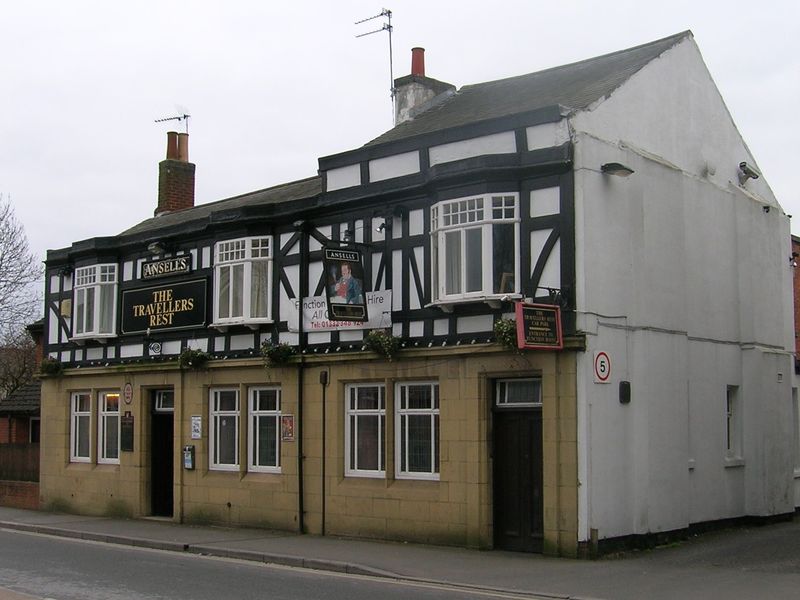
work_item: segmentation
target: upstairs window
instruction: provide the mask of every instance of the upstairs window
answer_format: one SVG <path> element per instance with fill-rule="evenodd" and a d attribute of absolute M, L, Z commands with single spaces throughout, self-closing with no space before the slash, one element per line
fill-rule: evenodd
<path fill-rule="evenodd" d="M 108 337 L 115 335 L 115 330 L 117 295 L 117 264 L 99 264 L 88 267 L 82 267 L 75 270 L 73 332 L 73 338 Z"/>
<path fill-rule="evenodd" d="M 518 292 L 519 218 L 518 194 L 514 194 L 487 195 L 441 202 L 434 205 L 431 210 L 433 301 L 442 304 L 462 300 L 498 297 Z"/>
<path fill-rule="evenodd" d="M 215 287 L 214 320 L 215 324 L 230 324 L 256 322 L 268 322 L 271 318 L 270 297 L 272 270 L 272 246 L 270 237 L 254 237 L 218 242 L 215 247 Z"/>

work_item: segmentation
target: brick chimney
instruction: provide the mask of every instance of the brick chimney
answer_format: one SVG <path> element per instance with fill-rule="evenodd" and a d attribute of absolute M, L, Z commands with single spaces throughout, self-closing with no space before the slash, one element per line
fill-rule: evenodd
<path fill-rule="evenodd" d="M 159 163 L 158 205 L 154 212 L 155 216 L 166 213 L 194 207 L 195 169 L 195 164 L 188 162 L 188 133 L 178 133 L 173 131 L 167 133 L 167 150 L 166 159 Z"/>
<path fill-rule="evenodd" d="M 456 90 L 454 85 L 425 76 L 424 48 L 414 47 L 412 53 L 411 74 L 395 80 L 395 126 L 412 119 L 417 115 L 451 96 Z"/>

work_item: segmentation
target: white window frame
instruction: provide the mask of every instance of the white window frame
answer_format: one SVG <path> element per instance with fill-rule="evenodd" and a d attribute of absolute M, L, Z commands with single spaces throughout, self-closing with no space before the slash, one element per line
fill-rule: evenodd
<path fill-rule="evenodd" d="M 98 449 L 97 460 L 98 464 L 120 464 L 121 409 L 121 396 L 119 391 L 105 391 L 98 393 Z M 116 456 L 111 452 L 107 452 L 108 449 L 107 438 L 111 430 L 115 430 L 116 436 Z M 116 396 L 116 410 L 110 409 L 108 400 Z M 114 426 L 114 419 L 116 423 Z"/>
<path fill-rule="evenodd" d="M 742 403 L 740 390 L 739 386 L 728 385 L 726 389 L 725 402 L 725 457 L 727 465 L 732 466 L 738 466 L 743 464 L 743 430 Z"/>
<path fill-rule="evenodd" d="M 155 390 L 154 395 L 154 411 L 157 413 L 174 413 L 174 403 L 175 399 L 174 394 L 174 390 L 170 389 L 164 389 L 160 390 Z"/>
<path fill-rule="evenodd" d="M 92 400 L 90 392 L 81 391 L 79 392 L 72 392 L 70 400 L 70 462 L 77 463 L 89 463 L 91 460 L 91 408 Z M 86 446 L 86 455 L 79 454 L 79 445 L 80 435 L 84 432 L 87 437 Z M 86 410 L 81 410 L 80 403 L 80 399 L 85 399 L 86 403 Z"/>
<path fill-rule="evenodd" d="M 272 321 L 273 236 L 255 236 L 216 242 L 214 252 L 215 262 L 214 283 L 214 307 L 213 326 L 225 326 L 233 324 L 268 323 Z M 266 263 L 266 284 L 264 289 L 267 314 L 254 316 L 252 313 L 254 309 L 252 300 L 253 288 L 253 266 Z M 235 271 L 240 268 L 241 286 L 235 286 L 241 295 L 241 315 L 234 309 L 235 288 L 233 284 Z M 227 273 L 228 291 L 226 300 L 228 309 L 226 316 L 219 316 L 224 304 L 221 301 L 222 292 L 221 288 L 223 273 Z"/>
<path fill-rule="evenodd" d="M 87 338 L 98 339 L 116 337 L 116 331 L 118 284 L 118 265 L 114 263 L 104 263 L 85 267 L 76 268 L 74 273 L 73 298 L 72 339 L 83 339 Z M 105 300 L 110 297 L 111 308 L 110 323 L 105 326 L 101 322 L 101 314 Z M 89 308 L 87 299 L 91 293 L 93 305 Z M 91 317 L 91 327 L 86 326 Z"/>
<path fill-rule="evenodd" d="M 280 419 L 281 415 L 281 386 L 261 386 L 248 389 L 248 470 L 254 472 L 281 473 Z M 262 442 L 274 444 L 275 452 L 275 465 L 258 465 L 256 447 L 260 446 Z M 261 440 L 256 425 L 260 419 L 273 419 L 275 423 L 275 437 L 271 440 Z M 257 406 L 260 392 L 274 392 L 276 396 L 275 409 L 261 409 Z"/>
<path fill-rule="evenodd" d="M 209 469 L 223 471 L 238 471 L 240 463 L 239 457 L 240 453 L 239 445 L 240 441 L 240 390 L 236 387 L 221 387 L 209 389 Z M 220 428 L 217 421 L 224 418 L 234 418 L 234 463 L 222 463 L 218 461 L 219 434 Z M 220 393 L 231 392 L 235 394 L 236 404 L 234 410 L 219 410 Z"/>
<path fill-rule="evenodd" d="M 498 299 L 508 295 L 518 296 L 520 287 L 520 207 L 519 194 L 514 192 L 478 195 L 439 202 L 431 206 L 431 219 L 432 303 L 437 304 L 448 304 L 471 300 Z M 494 225 L 512 224 L 514 231 L 514 253 L 513 284 L 510 289 L 495 290 L 495 258 L 493 254 Z M 466 237 L 470 231 L 479 231 L 481 236 L 481 276 L 479 289 L 467 291 L 467 270 L 472 261 L 468 260 Z M 452 272 L 447 263 L 447 238 L 457 232 L 460 248 L 459 269 L 460 291 L 448 293 L 445 273 Z M 500 284 L 504 283 L 501 276 Z"/>
<path fill-rule="evenodd" d="M 530 377 L 528 378 L 506 378 L 497 380 L 496 385 L 496 406 L 501 409 L 528 408 L 542 408 L 542 381 L 540 378 Z M 509 400 L 509 384 L 516 383 L 530 383 L 536 386 L 536 398 L 530 402 Z"/>
<path fill-rule="evenodd" d="M 395 414 L 395 475 L 397 479 L 409 479 L 440 480 L 440 443 L 437 425 L 440 413 L 439 383 L 435 381 L 405 381 L 395 383 L 395 394 L 394 398 Z M 409 417 L 415 416 L 429 416 L 431 424 L 431 455 L 430 459 L 431 471 L 409 471 L 408 466 L 408 428 L 403 426 Z M 408 389 L 414 386 L 429 386 L 431 391 L 431 408 L 409 408 L 404 405 L 404 398 L 408 399 Z"/>
<path fill-rule="evenodd" d="M 385 440 L 386 432 L 386 391 L 384 383 L 360 383 L 345 385 L 345 476 L 362 477 L 385 478 L 386 470 Z M 359 467 L 358 442 L 358 420 L 366 418 L 377 418 L 377 459 L 378 469 L 364 469 Z M 377 389 L 378 393 L 378 408 L 366 409 L 357 407 L 360 390 Z M 353 429 L 352 421 L 357 423 Z"/>

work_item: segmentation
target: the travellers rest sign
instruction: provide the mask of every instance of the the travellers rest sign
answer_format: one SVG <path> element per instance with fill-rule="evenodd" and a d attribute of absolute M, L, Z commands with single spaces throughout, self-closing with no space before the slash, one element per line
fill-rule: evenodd
<path fill-rule="evenodd" d="M 204 326 L 206 322 L 206 279 L 199 279 L 193 281 L 122 291 L 122 333 L 127 334 L 158 330 L 187 328 Z"/>
<path fill-rule="evenodd" d="M 517 341 L 519 349 L 563 349 L 563 342 L 560 307 L 552 305 L 532 304 L 516 302 L 515 307 L 517 327 Z"/>

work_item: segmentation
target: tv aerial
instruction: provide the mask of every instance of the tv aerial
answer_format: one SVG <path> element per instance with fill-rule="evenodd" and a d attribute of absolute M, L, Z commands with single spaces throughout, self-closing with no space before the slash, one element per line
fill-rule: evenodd
<path fill-rule="evenodd" d="M 390 96 L 392 104 L 392 116 L 394 119 L 395 101 L 396 90 L 394 86 L 393 67 L 392 35 L 393 27 L 391 23 L 392 11 L 389 9 L 383 8 L 379 14 L 355 22 L 354 24 L 357 25 L 380 18 L 385 18 L 386 20 L 379 29 L 359 34 L 354 37 L 358 38 L 363 37 L 384 31 L 388 32 L 389 46 L 389 59 L 390 81 Z"/>
<path fill-rule="evenodd" d="M 188 110 L 182 110 L 183 114 L 175 116 L 157 119 L 153 122 L 158 123 L 173 121 L 179 121 L 177 122 L 185 121 L 184 125 L 185 127 L 185 133 L 189 134 L 188 133 L 189 123 L 189 119 L 191 115 L 188 114 Z"/>

